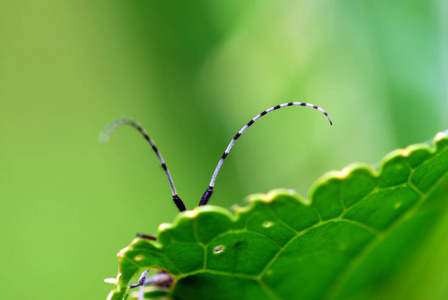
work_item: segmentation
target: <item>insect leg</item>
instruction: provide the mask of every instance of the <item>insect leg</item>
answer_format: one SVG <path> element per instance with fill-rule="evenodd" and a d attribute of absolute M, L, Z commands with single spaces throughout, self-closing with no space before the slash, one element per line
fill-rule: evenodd
<path fill-rule="evenodd" d="M 134 284 L 130 286 L 131 289 L 134 288 L 141 286 L 143 286 L 147 277 L 149 270 L 145 270 L 142 274 L 140 278 L 139 279 L 137 284 Z"/>

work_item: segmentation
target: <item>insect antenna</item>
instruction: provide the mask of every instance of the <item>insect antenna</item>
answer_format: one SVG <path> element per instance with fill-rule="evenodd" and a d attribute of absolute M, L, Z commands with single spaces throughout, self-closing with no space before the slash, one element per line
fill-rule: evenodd
<path fill-rule="evenodd" d="M 150 144 L 153 150 L 156 154 L 161 165 L 164 170 L 169 182 L 173 196 L 173 200 L 177 207 L 181 212 L 186 210 L 185 206 L 182 200 L 178 196 L 175 188 L 174 183 L 166 165 L 161 155 L 156 146 L 145 130 L 135 121 L 133 119 L 125 117 L 121 117 L 116 119 L 107 125 L 100 135 L 99 139 L 102 144 L 108 141 L 112 133 L 119 127 L 123 125 L 129 125 L 137 129 Z"/>
<path fill-rule="evenodd" d="M 331 119 L 325 110 L 319 107 L 312 104 L 299 102 L 289 102 L 291 103 L 286 103 L 275 106 L 268 109 L 262 112 L 249 121 L 234 137 L 229 144 L 226 149 L 224 153 L 219 161 L 217 166 L 212 176 L 209 186 L 203 195 L 200 201 L 199 206 L 207 204 L 207 203 L 212 195 L 217 175 L 225 159 L 234 145 L 235 141 L 256 121 L 268 113 L 283 107 L 292 106 L 305 106 L 313 108 L 319 111 L 325 115 L 332 126 Z"/>

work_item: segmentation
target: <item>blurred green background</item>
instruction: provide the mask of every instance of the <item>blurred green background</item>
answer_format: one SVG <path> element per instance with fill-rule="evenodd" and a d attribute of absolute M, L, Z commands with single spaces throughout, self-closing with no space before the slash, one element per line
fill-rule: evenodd
<path fill-rule="evenodd" d="M 290 101 L 311 102 L 328 110 L 335 124 L 330 128 L 324 116 L 310 109 L 294 107 L 275 112 L 256 124 L 238 142 L 221 170 L 211 204 L 229 207 L 235 203 L 242 204 L 246 195 L 281 187 L 294 188 L 305 196 L 312 182 L 325 171 L 342 168 L 353 161 L 376 162 L 392 149 L 427 140 L 448 127 L 448 3 L 442 0 L 351 1 L 62 1 L 0 1 L 0 157 L 1 299 L 104 299 L 112 286 L 102 282 L 104 278 L 116 276 L 118 266 L 116 253 L 133 239 L 135 232 L 154 234 L 159 223 L 172 221 L 177 212 L 171 201 L 169 185 L 151 149 L 135 130 L 121 127 L 106 146 L 97 143 L 98 134 L 109 121 L 123 115 L 135 118 L 146 128 L 163 154 L 181 197 L 189 209 L 196 206 L 222 153 L 235 133 L 256 114 L 271 106 Z M 447 294 L 448 263 L 446 259 L 448 224 L 447 217 L 428 237 L 427 244 L 416 259 L 422 272 L 414 266 L 413 293 L 429 300 Z M 403 285 L 395 289 L 396 295 L 405 295 L 411 291 Z"/>

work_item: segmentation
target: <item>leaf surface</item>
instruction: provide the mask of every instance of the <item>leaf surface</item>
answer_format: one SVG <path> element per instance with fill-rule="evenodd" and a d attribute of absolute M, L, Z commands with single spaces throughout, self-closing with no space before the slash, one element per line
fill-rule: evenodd
<path fill-rule="evenodd" d="M 369 288 L 376 287 L 399 268 L 424 239 L 425 233 L 447 205 L 446 198 L 440 190 L 444 185 L 448 172 L 448 130 L 436 135 L 433 145 L 418 144 L 391 152 L 382 161 L 378 170 L 366 164 L 353 164 L 340 171 L 329 172 L 316 181 L 311 189 L 309 202 L 290 190 L 275 190 L 268 193 L 249 196 L 249 203 L 243 207 L 234 207 L 232 212 L 226 209 L 210 205 L 202 206 L 178 215 L 172 224 L 161 224 L 156 241 L 138 238 L 118 254 L 120 267 L 115 289 L 110 294 L 108 299 L 118 300 L 126 299 L 131 281 L 143 270 L 155 267 L 169 272 L 176 281 L 168 293 L 168 299 L 345 299 L 352 298 Z"/>

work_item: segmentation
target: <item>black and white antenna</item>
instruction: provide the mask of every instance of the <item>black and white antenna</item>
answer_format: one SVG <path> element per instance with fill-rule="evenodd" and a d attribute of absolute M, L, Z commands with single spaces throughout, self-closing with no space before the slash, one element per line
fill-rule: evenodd
<path fill-rule="evenodd" d="M 283 107 L 292 106 L 305 106 L 313 108 L 319 111 L 325 115 L 328 119 L 331 126 L 332 124 L 331 119 L 325 110 L 319 107 L 312 104 L 299 102 L 289 102 L 291 103 L 286 103 L 275 106 L 268 109 L 262 112 L 249 121 L 234 137 L 229 144 L 224 153 L 219 161 L 217 166 L 212 176 L 209 186 L 203 195 L 200 201 L 199 206 L 207 204 L 207 203 L 212 195 L 217 175 L 225 159 L 234 145 L 235 141 L 256 121 L 268 113 Z"/>
<path fill-rule="evenodd" d="M 126 117 L 122 117 L 113 121 L 104 129 L 100 135 L 100 142 L 106 142 L 117 128 L 123 125 L 129 125 L 137 129 L 150 144 L 157 156 L 161 165 L 165 172 L 170 185 L 173 197 L 173 201 L 181 212 L 186 210 L 184 203 L 177 194 L 173 181 L 166 165 L 160 153 L 154 143 L 150 138 L 147 133 L 138 123 L 131 119 Z M 256 121 L 268 113 L 283 107 L 292 106 L 306 106 L 318 110 L 326 116 L 331 126 L 332 124 L 331 119 L 325 110 L 312 104 L 300 102 L 291 102 L 278 105 L 270 108 L 262 112 L 249 121 L 234 137 L 229 144 L 226 149 L 213 173 L 212 178 L 208 187 L 201 199 L 199 205 L 200 206 L 207 204 L 212 195 L 217 175 L 225 159 L 234 145 L 235 141 Z"/>
<path fill-rule="evenodd" d="M 116 119 L 107 125 L 105 129 L 101 133 L 99 138 L 100 142 L 104 143 L 108 141 L 112 133 L 119 127 L 123 125 L 129 125 L 137 129 L 150 144 L 153 150 L 156 154 L 161 165 L 165 172 L 169 182 L 171 189 L 174 202 L 178 208 L 181 212 L 186 210 L 185 206 L 182 200 L 178 196 L 171 176 L 166 164 L 156 146 L 145 130 L 135 121 L 133 119 L 125 117 L 120 118 Z"/>
<path fill-rule="evenodd" d="M 150 144 L 157 156 L 161 165 L 165 172 L 170 185 L 173 197 L 173 201 L 181 212 L 185 211 L 186 209 L 184 204 L 177 194 L 174 184 L 165 162 L 157 148 L 147 133 L 138 123 L 131 119 L 126 117 L 121 117 L 109 123 L 100 135 L 100 142 L 107 142 L 114 131 L 119 127 L 123 125 L 129 125 L 137 129 Z M 310 107 L 319 111 L 325 115 L 332 126 L 331 119 L 325 110 L 312 104 L 299 102 L 291 102 L 278 105 L 270 108 L 262 112 L 249 121 L 234 137 L 229 144 L 226 149 L 213 173 L 209 186 L 203 195 L 200 201 L 199 206 L 207 204 L 212 195 L 217 176 L 225 159 L 234 145 L 235 141 L 256 121 L 268 113 L 283 107 L 292 106 L 305 106 Z M 138 299 L 143 300 L 144 298 L 145 286 L 151 285 L 162 286 L 171 286 L 173 279 L 168 273 L 162 271 L 154 276 L 147 278 L 148 274 L 148 270 L 145 270 L 137 283 L 130 286 L 130 288 L 135 288 L 139 287 Z M 143 234 L 137 234 L 138 237 L 156 241 L 156 237 Z"/>

